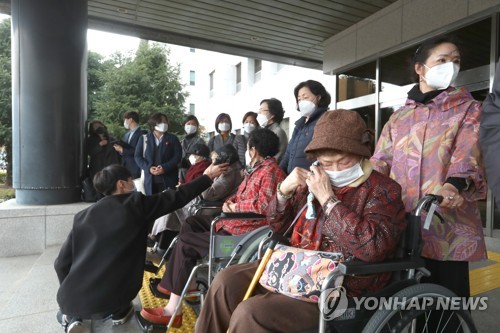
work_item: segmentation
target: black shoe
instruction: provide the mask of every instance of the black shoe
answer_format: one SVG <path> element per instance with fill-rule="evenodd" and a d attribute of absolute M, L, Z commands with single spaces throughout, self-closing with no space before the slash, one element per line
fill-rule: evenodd
<path fill-rule="evenodd" d="M 62 314 L 61 310 L 58 310 L 57 314 L 56 315 L 57 320 L 61 325 L 65 331 L 67 333 L 83 333 L 84 329 L 83 328 L 83 324 L 81 319 L 72 317 Z"/>
<path fill-rule="evenodd" d="M 112 315 L 112 326 L 121 325 L 125 323 L 130 319 L 134 312 L 134 308 L 132 303 L 130 303 L 129 306 L 122 310 Z"/>
<path fill-rule="evenodd" d="M 66 316 L 62 314 L 61 310 L 58 310 L 57 315 L 56 313 L 56 318 L 59 323 L 63 328 L 66 332 L 67 324 L 68 326 L 68 321 Z"/>

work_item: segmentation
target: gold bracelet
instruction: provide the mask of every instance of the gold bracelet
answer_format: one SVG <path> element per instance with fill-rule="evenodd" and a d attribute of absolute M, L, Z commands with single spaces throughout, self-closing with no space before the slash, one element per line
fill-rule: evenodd
<path fill-rule="evenodd" d="M 277 191 L 280 196 L 284 199 L 287 200 L 291 199 L 294 195 L 294 193 L 293 193 L 290 195 L 286 195 L 281 192 L 280 187 L 282 182 L 278 183 L 277 187 Z"/>

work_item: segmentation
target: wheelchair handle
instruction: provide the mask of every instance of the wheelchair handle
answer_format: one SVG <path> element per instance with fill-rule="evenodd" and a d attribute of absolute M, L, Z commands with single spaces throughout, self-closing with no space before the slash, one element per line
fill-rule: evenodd
<path fill-rule="evenodd" d="M 444 198 L 442 196 L 433 194 L 427 194 L 417 202 L 417 204 L 414 210 L 413 211 L 413 215 L 416 216 L 420 216 L 422 215 L 422 211 L 428 211 L 428 210 L 432 203 L 434 203 L 438 204 L 442 202 Z"/>

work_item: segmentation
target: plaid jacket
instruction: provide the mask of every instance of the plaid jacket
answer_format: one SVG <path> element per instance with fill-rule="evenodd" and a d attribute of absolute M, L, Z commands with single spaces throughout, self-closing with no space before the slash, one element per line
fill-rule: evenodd
<path fill-rule="evenodd" d="M 270 201 L 275 196 L 278 183 L 284 180 L 286 175 L 279 167 L 274 157 L 271 157 L 264 160 L 249 173 L 245 173 L 245 176 L 236 193 L 236 194 L 226 200 L 227 203 L 236 203 L 234 212 L 252 212 L 266 215 L 267 208 Z M 223 229 L 233 235 L 237 235 L 249 232 L 267 224 L 267 220 L 223 220 L 218 222 L 216 226 L 217 231 Z"/>

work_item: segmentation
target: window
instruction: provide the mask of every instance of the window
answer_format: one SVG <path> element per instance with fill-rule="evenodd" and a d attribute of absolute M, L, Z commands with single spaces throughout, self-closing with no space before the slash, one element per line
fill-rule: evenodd
<path fill-rule="evenodd" d="M 260 81 L 261 77 L 262 63 L 262 61 L 258 59 L 255 59 L 254 62 L 254 82 L 256 82 Z"/>
<path fill-rule="evenodd" d="M 209 75 L 209 83 L 210 93 L 210 97 L 214 96 L 213 95 L 214 85 L 214 75 L 215 71 L 212 71 Z"/>
<path fill-rule="evenodd" d="M 192 115 L 196 114 L 195 113 L 195 105 L 194 103 L 190 103 L 189 106 L 189 113 Z"/>
<path fill-rule="evenodd" d="M 193 86 L 195 85 L 195 71 L 190 71 L 190 85 Z"/>
<path fill-rule="evenodd" d="M 241 89 L 241 63 L 238 63 L 236 66 L 236 92 L 239 92 Z"/>

